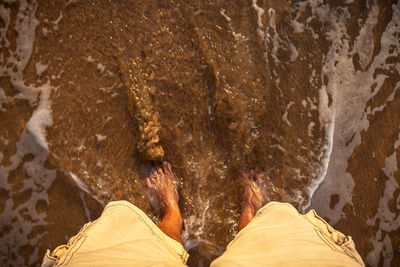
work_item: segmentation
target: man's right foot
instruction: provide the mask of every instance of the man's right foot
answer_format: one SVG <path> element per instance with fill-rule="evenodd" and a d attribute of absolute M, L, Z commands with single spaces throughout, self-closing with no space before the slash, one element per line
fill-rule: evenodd
<path fill-rule="evenodd" d="M 241 216 L 238 230 L 239 231 L 249 223 L 253 218 L 258 210 L 270 201 L 279 200 L 279 194 L 272 182 L 267 175 L 263 173 L 255 174 L 254 170 L 251 170 L 249 176 L 249 180 L 244 192 L 243 199 L 243 203 Z"/>
<path fill-rule="evenodd" d="M 151 175 L 146 178 L 147 191 L 147 195 L 153 208 L 157 211 L 163 215 L 167 209 L 179 209 L 178 204 L 178 194 L 177 190 L 178 184 L 178 180 L 171 170 L 171 165 L 165 160 L 160 167 L 153 169 Z"/>
<path fill-rule="evenodd" d="M 168 162 L 164 161 L 161 166 L 153 170 L 150 176 L 146 178 L 147 194 L 153 208 L 161 214 L 162 218 L 158 226 L 166 235 L 183 244 L 181 236 L 182 220 L 178 204 L 178 180 L 171 170 L 171 166 Z"/>

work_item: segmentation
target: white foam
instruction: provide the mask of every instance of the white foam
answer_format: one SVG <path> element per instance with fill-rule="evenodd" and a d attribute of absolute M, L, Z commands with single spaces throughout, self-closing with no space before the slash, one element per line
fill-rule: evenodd
<path fill-rule="evenodd" d="M 91 221 L 91 216 L 90 211 L 88 207 L 84 196 L 84 192 L 80 192 L 80 197 L 83 204 L 84 209 L 85 213 L 86 216 L 89 221 Z"/>
<path fill-rule="evenodd" d="M 31 192 L 30 198 L 16 206 L 11 197 L 6 200 L 2 214 L 2 224 L 12 226 L 11 230 L 0 237 L 0 251 L 10 251 L 11 247 L 15 252 L 27 245 L 35 247 L 44 233 L 31 237 L 32 228 L 46 225 L 46 211 L 39 213 L 35 208 L 39 200 L 49 203 L 47 191 L 55 179 L 56 170 L 46 168 L 45 163 L 49 155 L 46 139 L 46 127 L 52 125 L 50 96 L 52 89 L 49 82 L 38 87 L 25 85 L 23 73 L 32 53 L 36 27 L 39 23 L 35 16 L 37 5 L 35 1 L 20 0 L 19 9 L 15 19 L 16 45 L 14 50 L 8 47 L 8 41 L 3 33 L 9 31 L 10 12 L 6 10 L 4 6 L 0 6 L 0 14 L 6 25 L 0 32 L 0 37 L 8 50 L 7 56 L 1 55 L 2 61 L 8 62 L 0 68 L 0 75 L 9 76 L 12 86 L 20 92 L 12 97 L 3 97 L 4 91 L 0 89 L 1 102 L 10 101 L 14 98 L 28 100 L 34 110 L 24 129 L 21 134 L 20 139 L 16 144 L 16 153 L 9 158 L 11 164 L 7 166 L 0 165 L 0 177 L 8 177 L 10 172 L 20 166 L 29 178 L 23 180 L 23 185 L 19 192 L 27 190 Z M 11 264 L 18 265 L 32 265 L 40 260 L 37 248 L 30 253 L 29 261 L 25 262 L 24 257 L 17 253 L 17 257 Z M 13 194 L 14 192 L 6 179 L 0 179 L 0 186 Z M 32 159 L 22 164 L 22 160 L 27 153 L 33 155 Z M 36 69 L 39 75 L 44 71 L 44 66 L 36 64 Z M 27 221 L 26 217 L 34 219 Z"/>
<path fill-rule="evenodd" d="M 308 127 L 308 135 L 311 137 L 313 137 L 313 133 L 312 132 L 315 125 L 315 122 L 311 121 Z"/>
<path fill-rule="evenodd" d="M 380 106 L 375 107 L 372 111 L 370 107 L 367 108 L 367 114 L 371 114 L 373 115 L 377 112 L 383 111 L 386 107 L 388 103 L 394 100 L 394 97 L 397 91 L 400 87 L 400 82 L 398 82 L 395 87 L 395 88 L 392 93 L 393 94 L 390 94 L 383 104 Z"/>
<path fill-rule="evenodd" d="M 80 0 L 68 0 L 67 5 L 66 3 L 67 6 L 73 3 L 76 3 Z"/>
<path fill-rule="evenodd" d="M 289 127 L 290 125 L 291 127 L 291 124 L 287 117 L 288 116 L 288 112 L 291 106 L 295 104 L 294 103 L 293 101 L 290 101 L 286 107 L 285 112 L 282 117 L 283 121 L 287 123 Z"/>
<path fill-rule="evenodd" d="M 389 206 L 389 201 L 394 201 L 397 203 L 397 207 L 399 210 L 399 200 L 394 199 L 394 192 L 400 188 L 398 181 L 396 180 L 395 173 L 398 172 L 398 163 L 397 154 L 400 143 L 400 127 L 398 137 L 398 138 L 394 145 L 394 152 L 385 159 L 385 167 L 382 169 L 388 179 L 385 183 L 385 187 L 383 195 L 379 201 L 378 210 L 374 217 L 369 219 L 366 223 L 370 226 L 374 226 L 379 222 L 379 229 L 374 238 L 370 240 L 374 248 L 371 252 L 369 252 L 366 258 L 366 263 L 367 263 L 373 266 L 377 266 L 380 259 L 380 255 L 383 255 L 388 267 L 393 257 L 393 253 L 391 240 L 389 236 L 389 233 L 400 230 L 400 215 L 393 212 Z"/>
<path fill-rule="evenodd" d="M 106 135 L 96 134 L 95 134 L 97 141 L 100 142 L 106 139 L 108 137 Z"/>
<path fill-rule="evenodd" d="M 97 65 L 97 69 L 100 73 L 101 74 L 104 72 L 105 68 L 105 66 L 103 64 L 99 63 Z"/>
<path fill-rule="evenodd" d="M 33 42 L 36 27 L 39 23 L 34 14 L 36 13 L 37 3 L 35 2 L 28 4 L 26 0 L 21 0 L 17 17 L 14 28 L 18 33 L 16 40 L 16 47 L 15 51 L 8 50 L 10 55 L 5 61 L 9 63 L 1 68 L 0 69 L 0 75 L 8 74 L 12 78 L 11 83 L 15 80 L 21 80 L 23 73 L 22 73 L 26 66 L 30 58 L 32 52 Z M 0 10 L 2 18 L 5 18 L 6 26 L 4 29 L 5 34 L 9 29 L 10 11 L 5 10 L 3 6 Z M 9 43 L 2 31 L 2 39 L 6 40 L 6 44 Z M 17 72 L 13 71 L 15 65 L 17 68 Z"/>
<path fill-rule="evenodd" d="M 198 246 L 200 243 L 206 241 L 201 238 L 201 236 L 204 232 L 204 228 L 206 224 L 207 218 L 207 212 L 209 208 L 209 200 L 205 201 L 204 202 L 201 198 L 199 194 L 197 198 L 198 203 L 201 203 L 201 209 L 200 214 L 192 215 L 184 218 L 183 222 L 185 227 L 182 233 L 182 238 L 184 242 L 184 247 L 187 252 L 192 248 Z"/>
<path fill-rule="evenodd" d="M 47 28 L 43 27 L 42 29 L 42 33 L 44 37 L 46 37 L 48 33 L 48 32 Z"/>
<path fill-rule="evenodd" d="M 4 102 L 5 103 L 8 102 L 8 98 L 9 99 L 2 88 L 0 86 L 0 110 L 6 111 L 5 110 L 2 106 Z"/>
<path fill-rule="evenodd" d="M 69 174 L 72 179 L 81 190 L 89 194 L 90 194 L 90 192 L 87 187 L 78 176 L 71 172 L 69 172 Z"/>
<path fill-rule="evenodd" d="M 270 54 L 276 64 L 281 64 L 278 54 L 279 49 L 285 50 L 290 52 L 290 57 L 289 61 L 294 62 L 299 56 L 299 52 L 295 46 L 286 34 L 279 35 L 276 26 L 276 12 L 274 8 L 269 7 L 267 11 L 268 25 L 264 26 L 262 19 L 265 12 L 264 9 L 257 5 L 257 1 L 253 0 L 252 7 L 256 10 L 257 14 L 258 27 L 257 30 L 258 35 L 260 36 L 265 45 L 266 51 L 272 50 Z M 264 57 L 268 63 L 267 51 Z M 281 90 L 277 84 L 277 87 L 280 91 L 281 95 L 283 94 Z M 297 22 L 296 26 L 300 27 L 300 23 Z M 277 76 L 274 70 L 273 69 L 273 73 Z M 277 83 L 280 81 L 277 79 Z"/>
<path fill-rule="evenodd" d="M 62 18 L 63 18 L 63 14 L 61 10 L 59 17 L 53 22 L 53 28 L 54 30 L 58 30 L 58 25 Z"/>
<path fill-rule="evenodd" d="M 260 36 L 263 40 L 265 39 L 264 26 L 264 25 L 262 21 L 262 17 L 265 12 L 264 9 L 257 5 L 257 0 L 252 0 L 252 7 L 253 7 L 257 14 L 257 23 L 258 27 L 257 31 Z"/>
<path fill-rule="evenodd" d="M 220 12 L 221 15 L 224 16 L 228 23 L 232 22 L 231 21 L 231 18 L 225 13 L 225 9 L 222 8 Z"/>
<path fill-rule="evenodd" d="M 10 159 L 12 165 L 5 167 L 0 165 L 0 177 L 8 177 L 10 171 L 14 170 L 20 163 L 24 155 L 29 154 L 35 155 L 32 160 L 23 164 L 23 169 L 30 178 L 23 181 L 23 186 L 19 191 L 31 190 L 31 195 L 29 199 L 15 207 L 12 198 L 7 199 L 2 214 L 2 224 L 12 226 L 11 230 L 0 238 L 0 250 L 5 251 L 10 248 L 18 249 L 26 245 L 30 245 L 35 246 L 42 236 L 41 234 L 34 237 L 30 237 L 30 233 L 35 226 L 42 226 L 47 224 L 46 220 L 46 212 L 38 213 L 34 207 L 35 207 L 39 200 L 43 200 L 47 203 L 49 203 L 47 191 L 55 179 L 56 174 L 56 170 L 49 170 L 44 167 L 45 162 L 48 156 L 48 152 L 39 145 L 33 136 L 24 130 L 19 141 L 16 145 L 17 151 Z M 6 179 L 0 179 L 1 187 L 9 191 L 12 191 Z M 17 254 L 17 258 L 12 262 L 17 265 L 25 265 L 23 257 Z M 38 259 L 37 253 L 32 253 L 28 263 L 29 265 L 35 263 Z M 26 220 L 26 216 L 34 218 L 34 221 Z"/>
<path fill-rule="evenodd" d="M 90 54 L 86 59 L 88 62 L 94 62 L 94 60 Z"/>
<path fill-rule="evenodd" d="M 3 5 L 0 5 L 0 16 L 5 25 L 4 27 L 0 28 L 0 38 L 3 42 L 4 43 L 4 47 L 9 47 L 10 42 L 9 41 L 6 36 L 10 23 L 10 17 L 11 11 L 10 9 L 6 9 Z M 4 55 L 5 54 L 1 53 L 1 62 L 4 62 Z"/>
<path fill-rule="evenodd" d="M 379 7 L 375 3 L 371 8 L 364 26 L 360 30 L 360 34 L 356 39 L 354 45 L 353 53 L 357 53 L 359 55 L 361 67 L 365 68 L 372 58 L 374 46 L 373 43 L 373 28 L 377 22 L 377 18 L 379 11 Z"/>
<path fill-rule="evenodd" d="M 290 61 L 293 62 L 296 60 L 299 55 L 299 54 L 295 46 L 291 43 L 289 43 L 289 47 L 291 52 Z"/>
<path fill-rule="evenodd" d="M 323 74 L 327 76 L 329 81 L 327 87 L 320 90 L 326 91 L 332 95 L 332 118 L 335 123 L 334 128 L 336 133 L 333 137 L 333 148 L 326 178 L 315 196 L 313 207 L 318 209 L 323 217 L 327 217 L 333 225 L 344 216 L 343 209 L 344 205 L 348 204 L 352 205 L 352 193 L 354 182 L 351 176 L 347 171 L 347 162 L 354 150 L 361 142 L 361 132 L 368 129 L 369 123 L 365 109 L 367 102 L 379 91 L 387 76 L 383 75 L 374 75 L 376 68 L 389 69 L 391 64 L 385 62 L 390 55 L 389 48 L 392 44 L 397 48 L 391 53 L 398 53 L 398 40 L 393 34 L 399 31 L 399 22 L 400 14 L 398 6 L 393 6 L 393 17 L 382 36 L 381 41 L 381 49 L 379 53 L 373 60 L 370 67 L 364 72 L 358 72 L 353 67 L 352 56 L 357 50 L 349 51 L 348 37 L 345 26 L 346 20 L 350 15 L 345 12 L 330 21 L 335 21 L 336 38 L 332 45 L 324 63 Z M 372 30 L 370 19 L 360 32 L 361 36 L 356 40 L 361 40 L 369 47 L 369 41 L 364 41 L 372 36 L 368 31 Z M 327 205 L 332 194 L 340 194 L 340 200 L 332 210 Z M 373 18 L 375 13 L 375 7 L 371 7 L 369 17 Z M 329 109 L 327 115 L 323 115 L 321 120 L 323 124 L 329 117 Z M 320 98 L 323 102 L 327 101 L 325 91 Z M 371 94 L 371 87 L 375 84 L 375 89 Z M 326 113 L 320 107 L 320 114 Z M 359 44 L 353 49 L 361 49 Z"/>
<path fill-rule="evenodd" d="M 293 32 L 296 33 L 300 33 L 304 32 L 304 24 L 300 23 L 295 20 L 294 19 L 291 23 L 292 29 L 293 27 Z"/>
<path fill-rule="evenodd" d="M 220 13 L 226 20 L 228 24 L 228 26 L 232 32 L 232 34 L 237 42 L 238 41 L 241 39 L 247 40 L 249 38 L 246 38 L 243 34 L 239 33 L 238 33 L 233 29 L 232 22 L 231 18 L 225 13 L 225 9 L 221 9 Z"/>
<path fill-rule="evenodd" d="M 48 65 L 42 64 L 39 62 L 38 61 L 35 65 L 36 69 L 36 73 L 39 78 L 40 78 L 43 72 L 47 69 Z"/>
<path fill-rule="evenodd" d="M 272 28 L 273 32 L 272 40 L 273 46 L 271 55 L 273 58 L 276 64 L 280 64 L 280 60 L 278 58 L 278 52 L 280 39 L 276 29 L 275 16 L 276 11 L 272 8 L 270 8 L 268 9 L 269 21 L 269 27 Z M 269 35 L 266 30 L 266 36 L 269 37 Z"/>
<path fill-rule="evenodd" d="M 48 145 L 46 141 L 46 128 L 52 125 L 53 123 L 51 115 L 51 108 L 50 93 L 52 89 L 50 86 L 49 80 L 47 83 L 36 89 L 40 89 L 40 96 L 38 105 L 26 125 L 26 129 L 32 134 L 40 145 L 48 151 Z"/>
<path fill-rule="evenodd" d="M 4 145 L 8 145 L 9 144 L 9 140 L 4 138 L 1 136 L 0 137 L 2 141 L 3 141 Z M 0 162 L 1 162 L 1 161 L 0 160 Z"/>

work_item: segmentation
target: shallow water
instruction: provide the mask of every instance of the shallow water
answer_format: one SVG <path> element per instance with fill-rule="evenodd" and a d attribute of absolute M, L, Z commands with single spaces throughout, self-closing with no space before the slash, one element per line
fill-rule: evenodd
<path fill-rule="evenodd" d="M 0 6 L 0 213 L 0 258 L 5 265 L 32 265 L 40 262 L 46 249 L 65 242 L 87 221 L 95 219 L 109 200 L 127 199 L 142 209 L 156 222 L 160 219 L 153 213 L 144 193 L 144 180 L 154 161 L 168 160 L 181 181 L 180 202 L 184 220 L 183 240 L 191 256 L 189 263 L 194 266 L 206 265 L 223 251 L 236 232 L 246 175 L 250 169 L 267 172 L 282 193 L 284 199 L 297 207 L 302 212 L 311 207 L 338 229 L 353 236 L 358 250 L 368 265 L 385 266 L 400 264 L 400 196 L 399 181 L 400 114 L 399 71 L 400 5 L 389 1 L 301 1 L 162 1 L 24 1 L 4 1 Z"/>

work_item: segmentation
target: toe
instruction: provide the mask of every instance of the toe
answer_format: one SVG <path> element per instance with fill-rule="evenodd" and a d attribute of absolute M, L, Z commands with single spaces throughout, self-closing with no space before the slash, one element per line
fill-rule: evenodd
<path fill-rule="evenodd" d="M 172 177 L 173 175 L 172 171 L 171 166 L 168 162 L 163 162 L 162 168 L 165 175 L 166 173 L 167 175 Z"/>
<path fill-rule="evenodd" d="M 158 168 L 157 172 L 160 177 L 160 178 L 164 176 L 164 173 L 162 168 Z"/>
<path fill-rule="evenodd" d="M 172 173 L 171 166 L 167 161 L 165 161 L 162 163 L 162 167 L 164 171 L 164 173 L 168 172 Z"/>
<path fill-rule="evenodd" d="M 157 170 L 153 168 L 152 168 L 150 172 L 150 174 L 149 178 L 152 180 L 154 180 L 158 175 Z"/>
<path fill-rule="evenodd" d="M 150 177 L 147 177 L 146 180 L 146 184 L 147 188 L 152 188 L 154 185 Z"/>

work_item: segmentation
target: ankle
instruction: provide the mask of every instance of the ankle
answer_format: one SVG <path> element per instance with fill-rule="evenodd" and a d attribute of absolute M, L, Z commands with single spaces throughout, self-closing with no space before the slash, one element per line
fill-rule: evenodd
<path fill-rule="evenodd" d="M 182 223 L 183 222 L 179 208 L 172 206 L 174 207 L 169 207 L 165 209 L 162 219 L 158 226 L 164 233 L 173 239 L 181 243 L 182 243 L 181 235 Z"/>
<path fill-rule="evenodd" d="M 168 214 L 173 214 L 175 215 L 179 213 L 179 217 L 180 215 L 180 211 L 179 207 L 176 202 L 169 202 L 171 203 L 166 203 L 165 207 L 163 211 L 163 216 L 165 216 L 165 214 L 170 213 Z"/>
<path fill-rule="evenodd" d="M 249 222 L 253 219 L 256 212 L 252 206 L 247 204 L 245 204 L 242 209 L 240 220 L 238 228 L 239 231 L 249 224 Z"/>

